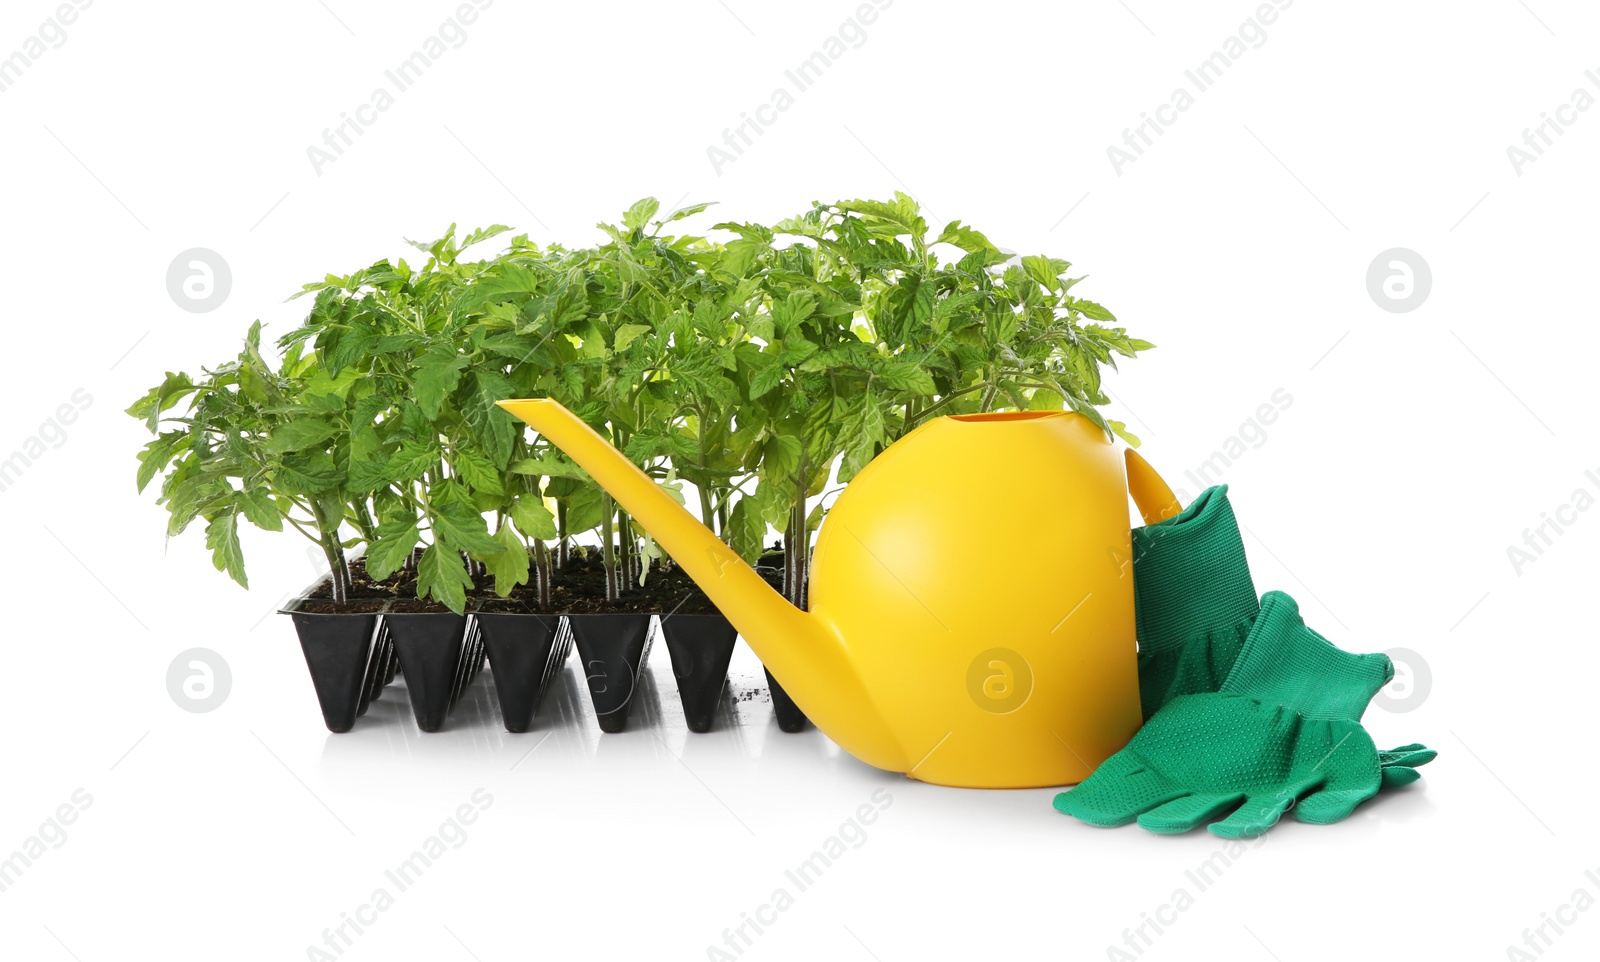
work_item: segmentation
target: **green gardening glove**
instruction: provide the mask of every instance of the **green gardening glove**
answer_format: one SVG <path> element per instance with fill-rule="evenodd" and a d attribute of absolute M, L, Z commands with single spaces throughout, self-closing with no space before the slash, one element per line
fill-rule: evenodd
<path fill-rule="evenodd" d="M 1173 698 L 1186 694 L 1218 691 L 1231 669 L 1259 608 L 1237 524 L 1224 485 L 1208 488 L 1177 516 L 1131 531 L 1141 704 L 1146 720 Z"/>
<path fill-rule="evenodd" d="M 1253 837 L 1266 831 L 1288 810 L 1300 821 L 1322 824 L 1342 820 L 1385 784 L 1403 784 L 1418 777 L 1415 768 L 1435 755 L 1418 745 L 1380 754 L 1358 720 L 1371 698 L 1392 677 L 1393 667 L 1385 654 L 1359 655 L 1341 651 L 1302 623 L 1293 598 L 1270 591 L 1221 692 L 1178 696 L 1151 719 L 1128 744 L 1075 789 L 1055 796 L 1054 807 L 1094 826 L 1117 826 L 1134 821 L 1158 834 L 1185 832 L 1209 821 L 1212 833 L 1229 838 Z"/>
<path fill-rule="evenodd" d="M 1384 788 L 1397 787 L 1412 783 L 1422 777 L 1416 768 L 1433 760 L 1438 753 L 1418 743 L 1414 743 L 1391 750 L 1379 752 L 1382 776 L 1382 784 Z"/>

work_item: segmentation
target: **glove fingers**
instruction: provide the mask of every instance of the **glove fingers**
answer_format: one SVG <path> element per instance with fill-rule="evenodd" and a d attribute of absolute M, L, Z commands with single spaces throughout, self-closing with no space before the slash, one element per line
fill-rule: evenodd
<path fill-rule="evenodd" d="M 1236 807 L 1246 796 L 1242 793 L 1224 794 L 1195 794 L 1172 800 L 1137 817 L 1137 822 L 1143 829 L 1159 834 L 1176 834 L 1191 831 L 1215 817 Z"/>
<path fill-rule="evenodd" d="M 1418 767 L 1434 760 L 1437 756 L 1437 752 L 1419 744 L 1411 744 L 1388 751 L 1379 752 L 1381 766 L 1385 768 L 1392 766 L 1402 766 L 1412 768 Z"/>
<path fill-rule="evenodd" d="M 1251 838 L 1261 835 L 1277 823 L 1283 814 L 1295 802 L 1296 794 L 1288 790 L 1274 795 L 1250 796 L 1228 818 L 1207 826 L 1211 833 L 1223 838 Z"/>
<path fill-rule="evenodd" d="M 1114 827 L 1128 824 L 1137 818 L 1140 809 L 1129 800 L 1106 792 L 1098 792 L 1086 781 L 1070 791 L 1060 793 L 1053 799 L 1053 807 L 1058 811 L 1091 825 L 1102 827 Z"/>
<path fill-rule="evenodd" d="M 1359 804 L 1376 793 L 1376 785 L 1368 788 L 1346 789 L 1317 791 L 1300 800 L 1292 810 L 1296 820 L 1310 824 L 1328 824 L 1348 818 Z"/>
<path fill-rule="evenodd" d="M 1379 751 L 1380 758 L 1386 762 L 1395 757 L 1402 756 L 1408 753 L 1416 751 L 1424 750 L 1425 746 L 1420 743 L 1412 743 L 1389 750 Z"/>
<path fill-rule="evenodd" d="M 1395 765 L 1393 766 L 1385 766 L 1381 771 L 1381 787 L 1386 788 L 1394 788 L 1409 784 L 1420 779 L 1422 775 L 1414 768 L 1405 766 Z"/>
<path fill-rule="evenodd" d="M 1053 801 L 1053 808 L 1089 824 L 1104 827 L 1122 826 L 1132 822 L 1142 813 L 1186 794 L 1186 790 L 1135 758 L 1120 754 L 1110 759 L 1074 789 L 1058 794 Z"/>
<path fill-rule="evenodd" d="M 1058 794 L 1053 801 L 1053 807 L 1058 811 L 1095 826 L 1110 827 L 1126 825 L 1134 821 L 1144 811 L 1161 804 L 1182 793 L 1181 789 L 1174 789 L 1169 793 L 1153 797 L 1127 793 L 1086 781 L 1074 789 Z"/>

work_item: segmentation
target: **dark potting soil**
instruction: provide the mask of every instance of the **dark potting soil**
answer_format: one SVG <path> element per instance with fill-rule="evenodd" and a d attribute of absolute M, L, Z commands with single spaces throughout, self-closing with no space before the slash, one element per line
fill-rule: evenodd
<path fill-rule="evenodd" d="M 505 599 L 495 594 L 493 576 L 473 575 L 474 587 L 467 593 L 469 610 L 500 613 L 553 613 L 598 614 L 610 613 L 709 614 L 718 610 L 682 569 L 670 561 L 652 566 L 643 587 L 631 581 L 615 602 L 605 600 L 605 569 L 598 550 L 572 554 L 566 565 L 554 572 L 550 606 L 541 608 L 533 585 L 520 585 Z M 297 610 L 319 613 L 367 613 L 379 610 L 385 601 L 393 601 L 388 610 L 399 613 L 445 613 L 450 609 L 432 600 L 416 598 L 415 571 L 401 571 L 382 581 L 371 579 L 362 558 L 350 562 L 351 583 L 345 604 L 332 603 L 330 586 L 325 582 L 315 588 Z M 759 559 L 756 570 L 777 590 L 781 591 L 784 554 L 776 545 Z"/>
<path fill-rule="evenodd" d="M 375 581 L 367 573 L 363 559 L 357 559 L 350 563 L 351 584 L 347 591 L 347 599 L 352 602 L 361 599 L 388 599 L 397 596 L 393 580 L 382 582 Z M 314 599 L 331 599 L 331 586 L 325 579 L 307 597 Z"/>
<path fill-rule="evenodd" d="M 553 611 L 578 614 L 595 614 L 608 613 L 711 614 L 717 611 L 715 605 L 681 568 L 670 562 L 653 567 L 642 586 L 634 581 L 625 586 L 618 599 L 609 602 L 604 598 L 605 569 L 597 554 L 584 558 L 573 558 L 555 576 L 551 594 Z M 757 569 L 781 591 L 782 553 L 777 553 L 775 561 L 768 560 L 773 556 L 764 556 Z M 534 592 L 524 585 L 512 593 L 514 599 L 520 592 L 526 595 L 526 603 L 533 604 Z"/>
<path fill-rule="evenodd" d="M 324 614 L 360 614 L 377 613 L 383 610 L 390 595 L 385 594 L 381 597 L 369 599 L 359 598 L 340 603 L 324 600 L 306 600 L 295 609 L 297 612 Z M 326 586 L 322 586 L 325 593 L 321 596 L 326 599 Z"/>
<path fill-rule="evenodd" d="M 388 608 L 391 613 L 453 613 L 448 607 L 432 600 L 410 597 L 397 600 Z"/>
<path fill-rule="evenodd" d="M 534 588 L 529 585 L 518 586 L 506 600 L 494 596 L 492 578 L 477 579 L 480 610 L 594 614 L 616 613 L 701 614 L 716 613 L 716 607 L 683 570 L 670 561 L 652 567 L 643 585 L 630 581 L 616 601 L 605 600 L 605 568 L 598 552 L 572 556 L 565 566 L 555 572 L 551 589 L 551 605 L 541 611 Z M 782 590 L 783 553 L 779 552 L 765 554 L 758 564 L 758 570 L 775 588 Z"/>

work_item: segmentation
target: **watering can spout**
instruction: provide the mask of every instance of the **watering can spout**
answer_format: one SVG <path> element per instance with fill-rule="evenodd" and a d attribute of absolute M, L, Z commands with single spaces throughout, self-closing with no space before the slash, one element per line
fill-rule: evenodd
<path fill-rule="evenodd" d="M 849 715 L 848 724 L 860 731 L 873 733 L 864 761 L 893 770 L 901 761 L 899 752 L 873 708 L 838 634 L 821 620 L 795 607 L 720 539 L 601 436 L 557 401 L 545 399 L 499 400 L 499 407 L 525 422 L 581 466 L 639 523 L 710 597 L 799 704 L 823 728 L 828 714 Z"/>

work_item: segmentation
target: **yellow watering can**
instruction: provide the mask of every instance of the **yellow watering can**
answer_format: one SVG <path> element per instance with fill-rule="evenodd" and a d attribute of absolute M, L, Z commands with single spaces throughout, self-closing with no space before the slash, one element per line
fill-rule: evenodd
<path fill-rule="evenodd" d="M 1079 782 L 1126 742 L 1140 726 L 1128 491 L 1148 523 L 1176 514 L 1180 506 L 1162 479 L 1131 449 L 1123 457 L 1100 429 L 1080 414 L 1030 411 L 932 418 L 881 453 L 841 493 L 818 532 L 809 590 L 810 612 L 797 609 L 683 507 L 570 411 L 551 399 L 498 402 L 575 460 L 639 522 L 711 598 L 818 728 L 859 760 L 940 785 L 994 788 L 1052 786 Z"/>

